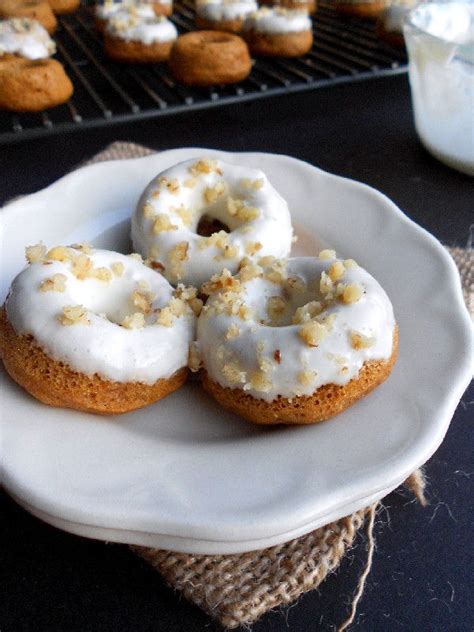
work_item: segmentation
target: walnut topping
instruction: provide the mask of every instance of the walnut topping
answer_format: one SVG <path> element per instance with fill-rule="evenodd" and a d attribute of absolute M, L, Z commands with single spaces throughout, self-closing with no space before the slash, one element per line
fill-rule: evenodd
<path fill-rule="evenodd" d="M 363 288 L 357 283 L 351 283 L 344 287 L 342 295 L 342 301 L 347 304 L 351 304 L 359 301 L 363 294 Z"/>
<path fill-rule="evenodd" d="M 259 216 L 260 212 L 257 207 L 246 206 L 244 201 L 240 199 L 235 199 L 231 197 L 228 197 L 227 202 L 227 209 L 230 215 L 234 216 L 243 221 L 250 221 L 255 219 Z"/>
<path fill-rule="evenodd" d="M 111 270 L 105 267 L 101 267 L 97 268 L 92 268 L 89 274 L 89 278 L 95 278 L 98 280 L 105 282 L 110 282 L 112 279 L 112 274 Z"/>
<path fill-rule="evenodd" d="M 237 363 L 233 362 L 234 363 L 227 363 L 222 367 L 222 371 L 224 376 L 230 384 L 244 384 L 246 380 L 246 375 L 244 371 L 242 371 Z"/>
<path fill-rule="evenodd" d="M 280 296 L 270 296 L 267 301 L 266 306 L 266 310 L 269 317 L 272 321 L 277 319 L 285 310 L 287 305 L 285 300 Z"/>
<path fill-rule="evenodd" d="M 139 312 L 136 312 L 128 316 L 121 322 L 121 326 L 127 329 L 139 329 L 145 327 L 145 318 L 143 313 Z"/>
<path fill-rule="evenodd" d="M 169 307 L 164 307 L 158 311 L 156 321 L 157 324 L 167 327 L 172 327 L 174 320 L 174 316 L 171 311 Z"/>
<path fill-rule="evenodd" d="M 195 316 L 198 317 L 200 314 L 202 310 L 203 306 L 203 301 L 198 298 L 194 298 L 189 301 L 189 304 Z"/>
<path fill-rule="evenodd" d="M 358 266 L 357 262 L 353 259 L 347 259 L 343 262 L 346 269 L 353 269 L 358 267 Z"/>
<path fill-rule="evenodd" d="M 262 188 L 264 184 L 264 179 L 262 178 L 257 179 L 253 180 L 248 178 L 244 178 L 239 181 L 242 187 L 242 188 L 252 190 L 258 190 Z"/>
<path fill-rule="evenodd" d="M 321 274 L 319 287 L 321 294 L 328 294 L 332 292 L 334 288 L 334 286 L 333 282 L 329 276 L 323 271 Z"/>
<path fill-rule="evenodd" d="M 191 174 L 196 177 L 202 174 L 209 174 L 214 172 L 218 174 L 218 175 L 222 175 L 222 172 L 218 165 L 216 160 L 204 159 L 200 159 L 189 168 Z"/>
<path fill-rule="evenodd" d="M 187 260 L 188 256 L 189 242 L 183 241 L 176 244 L 170 252 L 169 256 L 171 272 L 175 278 L 179 279 L 181 278 L 183 263 Z"/>
<path fill-rule="evenodd" d="M 302 324 L 311 320 L 321 313 L 323 309 L 322 304 L 318 301 L 311 301 L 303 306 L 299 307 L 295 312 L 292 319 L 292 324 Z"/>
<path fill-rule="evenodd" d="M 150 197 L 153 199 L 158 199 L 161 193 L 162 192 L 158 189 L 156 189 L 151 193 Z M 146 218 L 146 215 L 145 216 Z"/>
<path fill-rule="evenodd" d="M 311 386 L 313 383 L 315 376 L 316 375 L 314 371 L 308 370 L 304 370 L 306 371 L 301 371 L 298 375 L 298 382 L 303 386 Z"/>
<path fill-rule="evenodd" d="M 212 293 L 224 290 L 240 291 L 240 280 L 232 276 L 232 275 L 228 269 L 224 268 L 221 274 L 216 274 L 212 276 L 210 280 L 203 284 L 201 290 L 203 293 L 208 295 Z"/>
<path fill-rule="evenodd" d="M 226 259 L 230 259 L 235 258 L 237 257 L 239 253 L 239 249 L 237 245 L 227 244 L 226 244 L 223 249 L 223 257 Z"/>
<path fill-rule="evenodd" d="M 231 324 L 224 337 L 228 340 L 239 336 L 240 334 L 240 328 L 234 323 L 232 324 Z"/>
<path fill-rule="evenodd" d="M 128 255 L 126 255 L 130 258 L 140 263 L 143 263 L 143 259 L 141 255 L 138 253 L 131 253 Z"/>
<path fill-rule="evenodd" d="M 261 277 L 263 274 L 263 269 L 259 266 L 255 264 L 250 263 L 246 263 L 240 270 L 238 274 L 239 279 L 244 283 L 251 280 L 255 278 Z"/>
<path fill-rule="evenodd" d="M 196 341 L 192 341 L 189 346 L 188 359 L 188 368 L 193 372 L 198 372 L 201 367 L 202 361 L 200 352 L 198 344 Z"/>
<path fill-rule="evenodd" d="M 335 261 L 330 267 L 328 272 L 330 279 L 334 282 L 339 280 L 344 276 L 345 272 L 345 268 L 344 264 L 340 261 Z"/>
<path fill-rule="evenodd" d="M 62 325 L 67 326 L 79 325 L 80 324 L 88 325 L 91 323 L 87 318 L 87 312 L 86 308 L 80 305 L 74 306 L 66 306 L 63 308 L 63 312 L 58 318 L 58 320 Z"/>
<path fill-rule="evenodd" d="M 122 262 L 116 262 L 111 264 L 111 268 L 113 273 L 118 277 L 122 276 L 124 272 L 124 266 Z"/>
<path fill-rule="evenodd" d="M 162 232 L 174 231 L 178 229 L 178 226 L 172 224 L 168 215 L 164 214 L 158 214 L 153 224 L 153 230 L 152 228 L 154 234 L 158 234 Z"/>
<path fill-rule="evenodd" d="M 258 265 L 265 267 L 273 265 L 276 261 L 276 258 L 270 255 L 266 255 L 268 256 L 261 257 L 258 261 Z"/>
<path fill-rule="evenodd" d="M 272 387 L 272 383 L 268 378 L 263 371 L 256 371 L 251 374 L 250 379 L 250 387 L 255 390 L 261 392 L 266 392 L 270 391 Z"/>
<path fill-rule="evenodd" d="M 46 254 L 46 247 L 40 243 L 35 245 L 26 247 L 25 251 L 25 255 L 26 259 L 29 264 L 37 263 L 41 263 L 45 260 Z"/>
<path fill-rule="evenodd" d="M 82 280 L 86 279 L 90 274 L 92 272 L 93 266 L 92 260 L 84 254 L 80 254 L 72 260 L 72 272 L 77 279 Z"/>
<path fill-rule="evenodd" d="M 189 226 L 192 222 L 193 214 L 191 210 L 185 208 L 183 204 L 179 207 L 173 207 L 172 206 L 171 211 L 175 213 L 179 216 L 185 226 Z"/>
<path fill-rule="evenodd" d="M 276 351 L 275 349 L 273 356 L 276 363 L 279 364 L 281 363 L 281 353 L 279 349 L 277 349 Z"/>
<path fill-rule="evenodd" d="M 203 195 L 204 199 L 207 204 L 212 204 L 216 202 L 218 198 L 224 194 L 226 190 L 226 185 L 224 181 L 220 181 L 216 183 L 214 187 L 206 187 Z"/>
<path fill-rule="evenodd" d="M 50 260 L 54 260 L 64 262 L 69 260 L 74 256 L 67 247 L 62 246 L 58 246 L 49 250 L 46 255 L 46 259 Z"/>
<path fill-rule="evenodd" d="M 259 367 L 262 372 L 267 373 L 271 372 L 273 370 L 273 366 L 271 362 L 271 361 L 266 358 L 260 356 L 259 361 Z"/>
<path fill-rule="evenodd" d="M 148 202 L 144 204 L 143 209 L 143 214 L 146 219 L 151 219 L 155 214 L 155 209 L 153 205 Z M 159 196 L 159 191 L 157 191 L 157 192 Z"/>
<path fill-rule="evenodd" d="M 87 243 L 77 243 L 72 245 L 71 244 L 71 248 L 81 251 L 84 254 L 88 255 L 92 254 L 92 250 L 93 250 L 91 245 Z"/>
<path fill-rule="evenodd" d="M 320 252 L 318 256 L 320 260 L 334 259 L 336 258 L 336 254 L 335 250 L 329 249 L 325 249 Z"/>
<path fill-rule="evenodd" d="M 54 291 L 59 292 L 64 292 L 66 288 L 65 284 L 67 279 L 65 275 L 59 273 L 52 276 L 52 278 L 43 280 L 38 288 L 42 292 Z"/>
<path fill-rule="evenodd" d="M 173 195 L 177 195 L 179 192 L 180 186 L 178 180 L 175 178 L 171 180 L 164 176 L 159 177 L 159 182 L 161 186 L 161 187 L 165 187 L 169 193 Z"/>
<path fill-rule="evenodd" d="M 263 246 L 260 242 L 248 242 L 245 249 L 246 254 L 250 256 L 253 256 L 264 247 Z"/>
<path fill-rule="evenodd" d="M 277 261 L 273 266 L 266 270 L 264 274 L 264 278 L 275 284 L 282 285 L 285 280 L 285 275 L 281 263 Z"/>
<path fill-rule="evenodd" d="M 325 323 L 321 323 L 313 320 L 305 323 L 300 329 L 298 333 L 300 337 L 308 346 L 313 347 L 317 347 L 320 342 L 327 336 L 329 332 L 329 328 Z"/>
<path fill-rule="evenodd" d="M 299 293 L 306 291 L 306 284 L 304 280 L 300 277 L 288 277 L 285 282 L 285 289 Z"/>
<path fill-rule="evenodd" d="M 359 332 L 355 331 L 351 331 L 350 336 L 351 344 L 353 348 L 357 350 L 362 349 L 368 348 L 374 345 L 376 339 L 372 336 L 366 336 Z"/>
<path fill-rule="evenodd" d="M 149 313 L 152 309 L 152 300 L 150 294 L 145 292 L 141 292 L 136 290 L 132 292 L 131 299 L 132 305 L 145 314 Z"/>

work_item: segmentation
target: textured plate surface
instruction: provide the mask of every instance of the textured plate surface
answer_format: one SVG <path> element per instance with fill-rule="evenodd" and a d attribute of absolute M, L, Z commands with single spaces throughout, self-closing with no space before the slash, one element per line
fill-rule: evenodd
<path fill-rule="evenodd" d="M 264 154 L 234 154 L 196 149 L 178 149 L 135 160 L 102 163 L 80 169 L 42 191 L 9 204 L 1 213 L 2 246 L 0 300 L 5 298 L 11 278 L 24 266 L 24 247 L 42 240 L 46 245 L 89 241 L 100 247 L 129 252 L 129 216 L 142 189 L 159 171 L 181 160 L 205 154 L 262 168 L 289 204 L 299 241 L 293 254 L 312 254 L 329 245 L 345 257 L 353 257 L 379 280 L 391 297 L 400 329 L 400 356 L 390 379 L 376 391 L 334 419 L 308 428 L 257 428 L 223 411 L 194 383 L 155 405 L 129 415 L 107 419 L 41 405 L 16 386 L 1 370 L 2 484 L 22 506 L 54 525 L 85 536 L 172 549 L 185 552 L 226 553 L 250 550 L 282 542 L 351 512 L 386 494 L 433 454 L 440 443 L 472 371 L 472 331 L 454 264 L 440 243 L 400 212 L 385 196 L 364 185 L 331 175 L 287 156 Z"/>

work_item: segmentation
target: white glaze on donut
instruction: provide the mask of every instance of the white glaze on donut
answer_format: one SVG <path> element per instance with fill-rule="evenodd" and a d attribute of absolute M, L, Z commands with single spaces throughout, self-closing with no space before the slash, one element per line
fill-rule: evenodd
<path fill-rule="evenodd" d="M 271 401 L 279 396 L 289 399 L 295 396 L 311 395 L 323 384 L 344 385 L 357 376 L 364 363 L 371 360 L 388 360 L 392 353 L 395 322 L 392 306 L 384 290 L 370 274 L 351 261 L 343 262 L 334 258 L 322 259 L 306 257 L 291 259 L 267 266 L 243 268 L 233 282 L 228 279 L 215 280 L 208 285 L 213 290 L 198 320 L 197 351 L 210 378 L 221 386 L 241 389 L 255 398 Z M 330 273 L 340 277 L 333 281 L 324 275 L 321 287 L 321 275 Z M 320 301 L 320 307 L 311 301 Z M 221 284 L 228 290 L 218 289 Z"/>
<path fill-rule="evenodd" d="M 218 2 L 218 3 L 211 1 L 199 3 L 196 8 L 197 15 L 209 21 L 227 21 L 231 20 L 242 19 L 251 13 L 257 10 L 257 3 L 251 0 L 243 1 L 239 2 L 231 0 L 225 1 L 223 2 Z"/>
<path fill-rule="evenodd" d="M 138 16 L 119 12 L 116 16 L 112 16 L 107 23 L 106 30 L 111 36 L 127 41 L 133 41 L 140 42 L 146 45 L 163 42 L 169 42 L 177 39 L 178 34 L 176 28 L 173 23 L 163 16 L 155 16 L 148 18 L 141 18 Z"/>
<path fill-rule="evenodd" d="M 165 279 L 136 258 L 105 250 L 87 250 L 87 254 L 73 248 L 66 248 L 71 258 L 61 261 L 46 257 L 36 263 L 32 263 L 15 278 L 6 302 L 8 320 L 18 335 L 31 334 L 37 343 L 50 358 L 66 363 L 73 370 L 88 375 L 98 374 L 102 378 L 117 382 L 139 382 L 151 384 L 162 378 L 168 378 L 187 363 L 189 343 L 193 340 L 195 328 L 195 315 L 187 303 L 183 315 L 170 318 L 166 307 L 173 304 L 173 289 Z M 84 306 L 84 317 L 72 324 L 65 316 L 64 308 Z M 85 270 L 87 265 L 92 265 L 85 279 L 78 270 Z M 81 254 L 81 267 L 74 268 L 73 262 Z M 107 271 L 98 273 L 102 280 L 93 276 L 98 268 Z M 171 327 L 156 323 L 159 317 L 164 322 Z M 137 301 L 144 301 L 142 308 Z"/>
<path fill-rule="evenodd" d="M 252 30 L 257 32 L 274 34 L 300 32 L 311 30 L 311 21 L 306 12 L 301 10 L 295 10 L 278 7 L 272 8 L 264 7 L 246 17 L 244 25 L 244 30 Z"/>
<path fill-rule="evenodd" d="M 8 20 L 0 21 L 0 57 L 6 53 L 18 55 L 31 60 L 47 58 L 54 54 L 56 50 L 56 46 L 44 27 L 39 22 L 25 18 L 17 18 Z"/>
<path fill-rule="evenodd" d="M 132 219 L 132 236 L 134 248 L 145 257 L 150 257 L 164 267 L 163 273 L 172 283 L 181 282 L 198 287 L 212 276 L 226 268 L 236 273 L 240 261 L 246 256 L 263 255 L 287 256 L 291 248 L 292 236 L 291 220 L 287 204 L 270 183 L 263 172 L 259 170 L 227 163 L 217 160 L 194 159 L 179 164 L 163 172 L 150 183 L 142 195 Z M 216 232 L 208 238 L 198 235 L 196 231 L 200 218 L 205 214 L 227 225 L 231 232 Z"/>
<path fill-rule="evenodd" d="M 111 2 L 101 5 L 96 5 L 96 16 L 102 20 L 107 20 L 113 17 L 125 19 L 129 16 L 136 16 L 140 18 L 153 18 L 155 14 L 152 7 L 148 4 L 141 2 L 136 4 L 128 2 L 123 2 L 119 3 L 115 2 Z"/>

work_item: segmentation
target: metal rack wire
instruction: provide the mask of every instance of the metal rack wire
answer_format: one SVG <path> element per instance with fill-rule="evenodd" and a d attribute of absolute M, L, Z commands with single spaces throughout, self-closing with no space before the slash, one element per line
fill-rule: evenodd
<path fill-rule="evenodd" d="M 394 49 L 378 39 L 372 22 L 353 18 L 343 18 L 328 5 L 321 4 L 313 21 L 314 43 L 312 50 L 305 56 L 295 59 L 256 59 L 250 76 L 244 81 L 233 86 L 215 86 L 208 89 L 183 87 L 175 83 L 165 64 L 147 65 L 125 65 L 112 62 L 104 56 L 101 38 L 94 28 L 91 14 L 85 7 L 71 16 L 62 17 L 54 37 L 57 44 L 58 58 L 64 65 L 75 87 L 74 95 L 67 104 L 36 114 L 15 114 L 0 112 L 0 144 L 111 124 L 150 118 L 318 88 L 337 83 L 356 81 L 406 71 L 406 56 L 404 51 Z M 193 0 L 177 0 L 172 18 L 180 33 L 194 29 Z"/>

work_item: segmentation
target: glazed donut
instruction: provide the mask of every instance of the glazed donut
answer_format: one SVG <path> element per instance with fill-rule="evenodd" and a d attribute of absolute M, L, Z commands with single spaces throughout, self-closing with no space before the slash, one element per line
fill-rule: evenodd
<path fill-rule="evenodd" d="M 0 19 L 19 18 L 27 18 L 38 21 L 51 35 L 57 27 L 57 21 L 51 8 L 46 0 L 0 0 Z"/>
<path fill-rule="evenodd" d="M 316 0 L 261 0 L 260 4 L 273 7 L 277 6 L 282 8 L 296 10 L 305 11 L 310 14 L 314 14 L 317 8 L 317 4 Z"/>
<path fill-rule="evenodd" d="M 312 48 L 313 38 L 311 21 L 306 11 L 297 11 L 278 7 L 272 8 L 264 7 L 247 17 L 243 26 L 243 35 L 248 44 L 250 51 L 257 55 L 267 56 L 296 57 L 306 54 Z"/>
<path fill-rule="evenodd" d="M 183 384 L 187 376 L 188 345 L 193 340 L 195 327 L 194 309 L 198 310 L 201 304 L 194 290 L 181 286 L 175 291 L 163 277 L 144 265 L 140 257 L 102 250 L 94 250 L 87 246 L 55 247 L 47 252 L 43 245 L 27 248 L 27 258 L 30 265 L 15 278 L 4 306 L 0 323 L 0 347 L 6 369 L 12 378 L 36 398 L 46 404 L 104 414 L 124 413 L 157 401 Z"/>
<path fill-rule="evenodd" d="M 0 58 L 6 54 L 14 55 L 32 60 L 47 58 L 56 52 L 56 46 L 46 30 L 40 23 L 35 20 L 23 18 L 17 18 L 0 22 Z"/>
<path fill-rule="evenodd" d="M 207 86 L 236 83 L 242 81 L 250 74 L 252 63 L 247 46 L 241 38 L 229 33 L 217 31 L 198 31 L 184 34 L 179 37 L 172 49 L 169 61 L 169 67 L 175 79 L 182 84 L 196 86 Z"/>
<path fill-rule="evenodd" d="M 241 31 L 245 17 L 258 9 L 257 3 L 253 0 L 225 0 L 221 3 L 214 0 L 210 0 L 206 2 L 199 2 L 196 7 L 196 25 L 198 29 L 225 31 L 236 33 Z"/>
<path fill-rule="evenodd" d="M 80 6 L 80 0 L 48 0 L 49 3 L 52 9 L 55 14 L 68 14 L 73 12 L 77 10 Z"/>
<path fill-rule="evenodd" d="M 199 356 L 203 367 L 203 386 L 224 407 L 255 423 L 262 424 L 305 424 L 324 420 L 340 412 L 370 391 L 387 378 L 396 359 L 398 334 L 391 303 L 384 291 L 375 279 L 353 261 L 336 259 L 334 251 L 323 251 L 318 258 L 309 257 L 280 260 L 262 259 L 256 264 L 244 265 L 234 278 L 226 271 L 203 286 L 203 291 L 210 295 L 198 321 L 197 343 L 193 346 L 192 369 L 197 370 Z"/>
<path fill-rule="evenodd" d="M 171 283 L 181 282 L 198 287 L 216 273 L 220 273 L 225 267 L 236 273 L 240 262 L 245 256 L 263 255 L 288 256 L 291 247 L 292 239 L 291 220 L 287 204 L 272 186 L 261 170 L 226 163 L 220 160 L 195 159 L 183 162 L 161 173 L 147 186 L 140 199 L 132 219 L 132 237 L 134 248 L 144 256 L 151 259 L 153 263 Z M 209 237 L 199 234 L 202 218 L 210 224 Z M 226 226 L 229 231 L 217 230 Z M 213 222 L 218 224 L 213 233 Z"/>
<path fill-rule="evenodd" d="M 36 112 L 65 103 L 73 93 L 73 86 L 63 67 L 58 61 L 51 59 L 37 59 L 33 60 L 18 58 L 10 62 L 0 63 L 0 109 L 21 112 Z"/>
<path fill-rule="evenodd" d="M 155 13 L 151 5 L 141 2 L 136 4 L 130 5 L 126 3 L 107 2 L 103 4 L 97 5 L 95 9 L 95 25 L 98 31 L 103 33 L 107 24 L 107 21 L 113 18 L 121 18 L 122 20 L 132 16 L 139 18 L 154 18 Z"/>
<path fill-rule="evenodd" d="M 127 14 L 120 13 L 115 17 L 114 15 L 107 23 L 104 35 L 104 46 L 106 54 L 115 61 L 135 63 L 152 63 L 164 61 L 169 57 L 172 46 L 178 35 L 176 28 L 173 23 L 163 16 L 155 16 L 151 18 L 141 18 Z"/>

